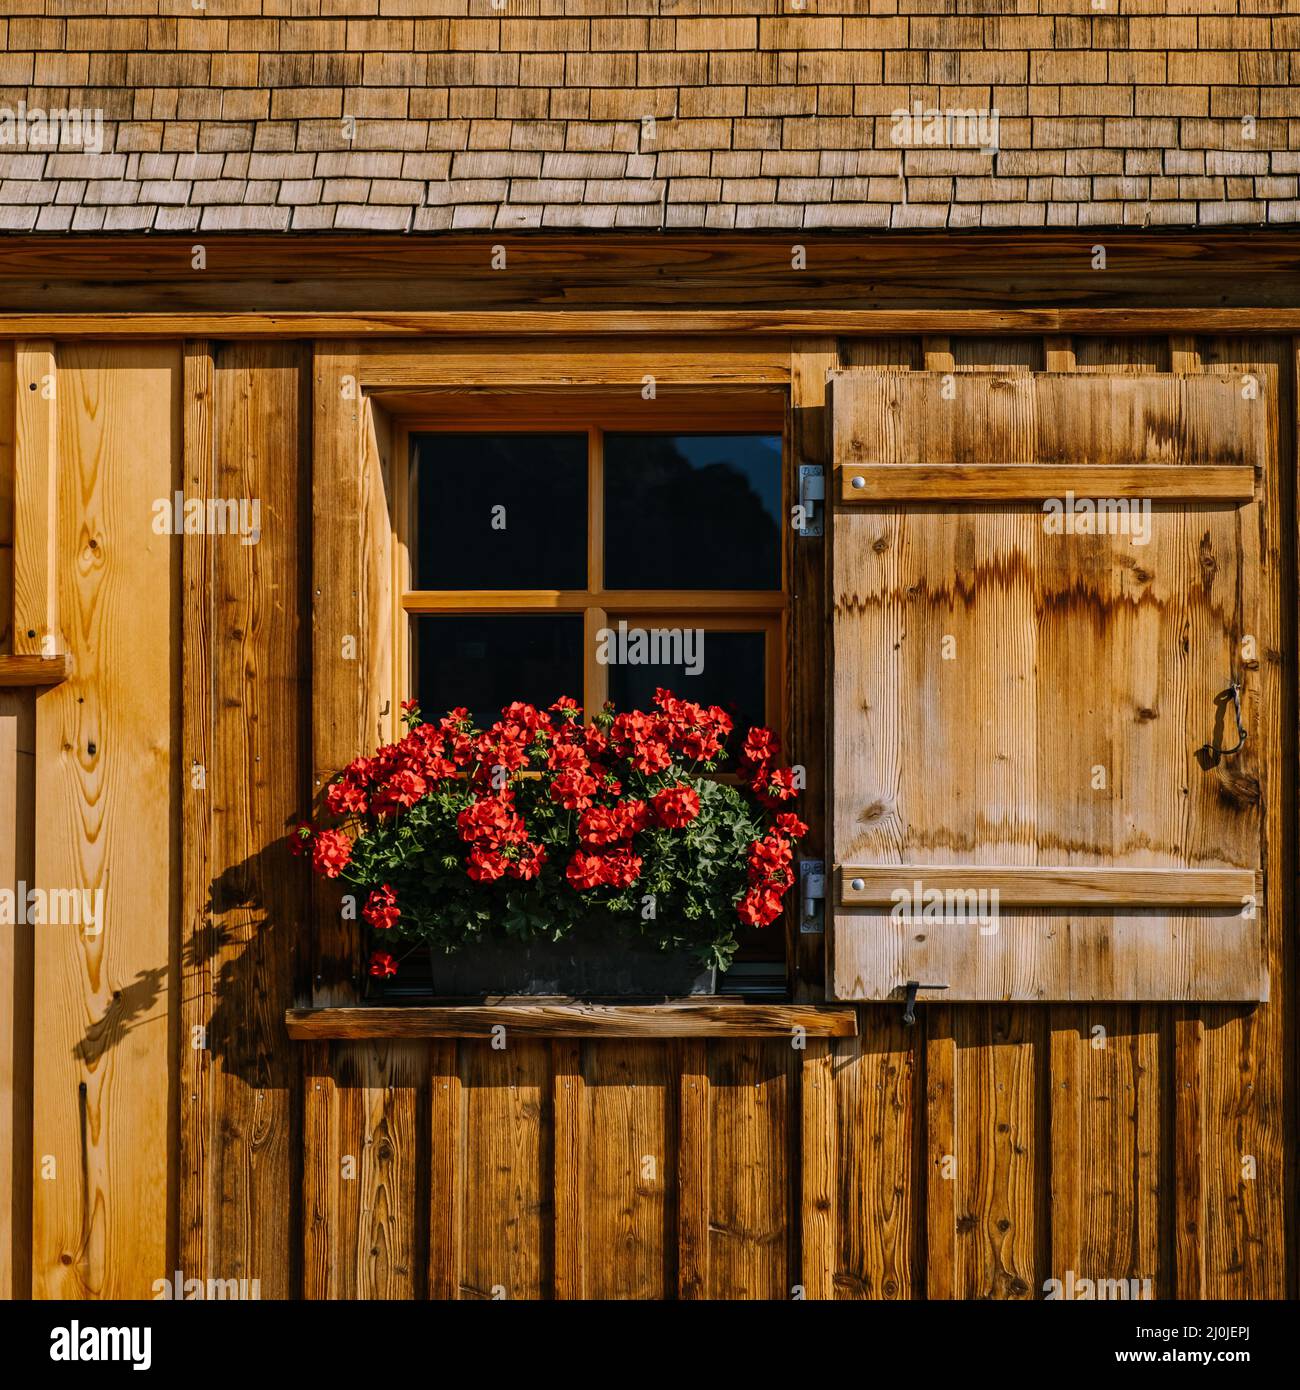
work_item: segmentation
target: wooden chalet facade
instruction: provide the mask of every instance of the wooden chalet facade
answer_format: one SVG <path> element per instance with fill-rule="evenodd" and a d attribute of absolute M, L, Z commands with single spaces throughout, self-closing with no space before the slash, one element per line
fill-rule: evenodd
<path fill-rule="evenodd" d="M 0 926 L 0 1291 L 13 1298 L 153 1298 L 162 1279 L 256 1280 L 262 1299 L 1038 1299 L 1054 1280 L 1139 1280 L 1158 1298 L 1268 1299 L 1296 1295 L 1296 573 L 1300 281 L 1294 114 L 1274 59 L 1300 50 L 1299 22 L 1272 12 L 1166 20 L 1040 14 L 984 19 L 819 4 L 817 17 L 665 0 L 602 17 L 543 2 L 521 30 L 480 2 L 435 7 L 355 0 L 294 21 L 253 2 L 195 20 L 143 1 L 121 19 L 52 3 L 6 21 L 12 83 L 150 92 L 114 123 L 109 184 L 131 189 L 135 219 L 87 218 L 96 174 L 21 167 L 0 253 L 0 888 L 102 892 L 91 924 Z M 375 1003 L 366 1000 L 357 931 L 289 854 L 289 832 L 330 776 L 396 730 L 419 617 L 668 612 L 765 641 L 758 699 L 807 776 L 805 857 L 825 862 L 825 899 L 771 927 L 783 988 L 687 1003 Z M 411 439 L 428 430 L 489 433 L 513 420 L 575 431 L 766 431 L 780 447 L 783 524 L 775 588 L 681 595 L 587 581 L 581 590 L 443 592 L 420 587 L 409 556 Z M 866 194 L 879 135 L 847 175 L 849 126 L 962 82 L 1005 105 L 1006 158 L 988 174 L 910 170 L 885 203 Z M 276 183 L 361 180 L 320 130 L 352 109 L 375 128 L 366 190 L 259 203 L 228 160 L 169 193 L 184 159 L 231 153 L 282 160 Z M 891 907 L 917 882 L 1000 891 L 996 932 L 901 922 Z M 554 122 L 569 155 L 602 119 L 622 166 L 582 166 L 578 201 L 526 154 Z M 257 540 L 151 524 L 178 497 L 258 501 Z M 1128 503 L 1144 533 L 1051 535 L 1042 503 L 1069 497 Z M 1261 144 L 1234 163 L 1200 126 L 1258 116 Z M 660 155 L 618 133 L 671 89 Z M 965 200 L 920 201 L 926 179 L 985 179 Z M 818 155 L 809 172 L 763 172 L 774 151 Z M 419 202 L 385 202 L 384 185 L 415 180 Z M 766 179 L 810 185 L 762 203 Z M 587 695 L 607 689 L 587 652 Z"/>

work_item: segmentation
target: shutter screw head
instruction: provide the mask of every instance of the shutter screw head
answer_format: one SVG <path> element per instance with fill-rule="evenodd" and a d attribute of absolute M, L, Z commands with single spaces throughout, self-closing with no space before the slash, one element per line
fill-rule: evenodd
<path fill-rule="evenodd" d="M 865 881 L 861 878 L 856 878 L 851 881 L 851 886 L 854 891 L 862 891 L 865 887 Z"/>
<path fill-rule="evenodd" d="M 865 488 L 866 484 L 865 478 L 859 474 L 851 478 L 851 487 L 855 489 L 860 489 Z"/>

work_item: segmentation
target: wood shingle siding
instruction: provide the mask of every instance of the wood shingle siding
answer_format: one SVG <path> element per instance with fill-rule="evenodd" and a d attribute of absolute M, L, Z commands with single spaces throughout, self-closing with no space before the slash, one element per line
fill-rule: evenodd
<path fill-rule="evenodd" d="M 856 0 L 817 0 L 816 12 L 796 13 L 774 0 L 514 0 L 500 13 L 485 0 L 327 0 L 291 8 L 277 0 L 210 0 L 199 13 L 183 0 L 121 0 L 108 15 L 96 0 L 21 0 L 0 23 L 0 108 L 103 110 L 103 154 L 0 144 L 0 231 L 425 231 L 552 228 L 944 228 L 1281 224 L 1300 222 L 1299 18 L 1264 0 L 1176 6 L 1173 15 L 1089 13 L 1074 0 L 1041 0 L 1035 14 L 933 14 L 922 0 L 897 0 L 898 13 L 861 16 Z M 997 150 L 894 140 L 896 110 L 998 112 Z"/>

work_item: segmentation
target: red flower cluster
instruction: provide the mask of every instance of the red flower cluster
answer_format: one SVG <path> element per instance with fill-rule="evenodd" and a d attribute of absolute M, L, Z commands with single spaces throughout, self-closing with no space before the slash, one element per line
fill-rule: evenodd
<path fill-rule="evenodd" d="M 575 852 L 566 869 L 566 878 L 573 887 L 581 891 L 603 886 L 608 886 L 620 889 L 630 887 L 639 877 L 643 863 L 642 858 L 627 847 L 620 847 L 601 853 L 595 853 L 582 850 Z"/>
<path fill-rule="evenodd" d="M 371 892 L 361 914 L 371 926 L 377 929 L 391 929 L 400 918 L 400 911 L 394 889 L 388 883 Z"/>
<path fill-rule="evenodd" d="M 615 716 L 610 731 L 610 742 L 616 754 L 627 759 L 636 771 L 648 774 L 667 770 L 672 764 L 672 755 L 676 753 L 695 761 L 707 761 L 718 754 L 733 726 L 731 718 L 718 706 L 705 707 L 673 696 L 671 692 L 661 688 L 656 690 L 654 701 L 657 712 L 631 711 Z"/>
<path fill-rule="evenodd" d="M 700 813 L 700 801 L 698 793 L 688 786 L 680 785 L 660 791 L 652 797 L 651 802 L 655 816 L 662 825 L 669 828 L 681 828 L 693 821 Z"/>
<path fill-rule="evenodd" d="M 481 796 L 458 814 L 457 823 L 461 838 L 472 846 L 467 861 L 467 871 L 470 878 L 480 882 L 493 882 L 504 876 L 525 880 L 535 879 L 547 858 L 542 845 L 530 842 L 523 818 L 515 809 L 513 793 L 506 788 L 500 792 Z"/>
<path fill-rule="evenodd" d="M 352 842 L 344 832 L 336 830 L 322 830 L 314 835 L 311 843 L 313 868 L 322 877 L 337 878 L 350 861 Z"/>
<path fill-rule="evenodd" d="M 373 757 L 356 758 L 326 790 L 324 803 L 332 814 L 392 816 L 422 800 L 434 783 L 470 769 L 477 761 L 475 742 L 464 732 L 469 722 L 468 710 L 456 709 L 437 723 L 416 725 L 399 742 L 381 747 Z"/>
<path fill-rule="evenodd" d="M 774 807 L 797 796 L 798 790 L 793 769 L 772 766 L 781 753 L 779 739 L 772 731 L 765 728 L 750 728 L 742 749 L 741 773 L 756 797 L 764 806 Z"/>
<path fill-rule="evenodd" d="M 544 711 L 520 701 L 507 706 L 488 730 L 477 732 L 467 709 L 455 709 L 436 722 L 422 723 L 414 701 L 402 705 L 408 732 L 399 740 L 353 761 L 327 789 L 323 801 L 333 815 L 362 822 L 354 865 L 352 839 L 342 830 L 298 826 L 293 851 L 308 852 L 319 875 L 362 883 L 361 862 L 370 862 L 366 817 L 376 831 L 431 797 L 438 798 L 437 816 L 456 809 L 455 830 L 465 848 L 464 871 L 476 883 L 538 879 L 550 853 L 569 855 L 564 878 L 578 893 L 605 887 L 623 891 L 636 883 L 660 839 L 635 843 L 642 832 L 679 832 L 703 814 L 700 792 L 688 780 L 696 765 L 715 767 L 735 726 L 719 706 L 703 706 L 659 689 L 649 711 L 628 711 L 586 726 L 574 700 L 561 699 Z M 764 926 L 779 917 L 782 897 L 793 882 L 792 842 L 808 831 L 796 815 L 782 811 L 767 834 L 752 842 L 747 861 L 747 886 L 735 906 L 740 921 Z M 755 727 L 746 734 L 740 756 L 741 779 L 761 805 L 775 809 L 798 794 L 794 769 L 779 766 L 780 746 L 772 731 Z M 409 902 L 405 921 L 398 898 L 410 894 L 402 859 L 380 860 L 394 880 L 370 889 L 361 916 L 375 930 L 409 935 L 419 917 L 419 903 Z M 371 974 L 396 974 L 397 961 L 385 951 L 374 953 Z M 622 801 L 624 780 L 636 782 L 642 793 Z M 541 777 L 540 785 L 516 780 L 524 772 Z M 577 814 L 565 824 L 550 807 Z M 524 815 L 536 821 L 534 841 Z"/>
<path fill-rule="evenodd" d="M 807 833 L 808 827 L 793 814 L 784 813 L 777 817 L 775 827 L 760 839 L 752 843 L 747 863 L 749 887 L 738 903 L 737 912 L 741 922 L 758 927 L 767 926 L 781 915 L 783 895 L 793 882 L 792 857 L 792 840 Z"/>

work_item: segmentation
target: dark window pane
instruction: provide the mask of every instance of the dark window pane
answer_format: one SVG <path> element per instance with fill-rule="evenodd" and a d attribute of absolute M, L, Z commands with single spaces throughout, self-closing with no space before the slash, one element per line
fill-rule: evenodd
<path fill-rule="evenodd" d="M 436 719 L 458 705 L 467 707 L 481 728 L 497 720 L 502 706 L 519 699 L 544 709 L 565 694 L 583 703 L 583 619 L 578 616 L 419 616 L 413 618 L 414 688 L 425 719 Z"/>
<path fill-rule="evenodd" d="M 581 435 L 508 434 L 420 434 L 412 439 L 413 574 L 420 589 L 475 589 L 586 588 L 587 563 L 587 436 Z"/>
<path fill-rule="evenodd" d="M 781 438 L 777 435 L 677 435 L 610 434 L 605 437 L 606 588 L 614 589 L 780 589 Z"/>
<path fill-rule="evenodd" d="M 637 629 L 628 621 L 628 646 L 611 639 L 608 675 L 610 697 L 619 710 L 650 709 L 656 687 L 668 688 L 679 697 L 707 705 L 718 704 L 731 714 L 742 734 L 749 726 L 765 723 L 765 633 L 759 632 L 703 631 L 699 659 L 688 664 L 698 668 L 698 674 L 688 674 L 687 663 L 644 664 L 616 660 L 621 651 L 632 655 L 631 636 Z M 611 633 L 618 633 L 618 624 L 611 624 Z"/>

